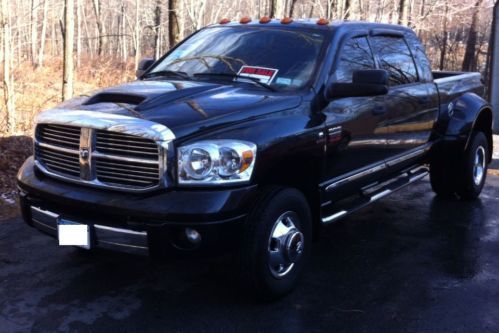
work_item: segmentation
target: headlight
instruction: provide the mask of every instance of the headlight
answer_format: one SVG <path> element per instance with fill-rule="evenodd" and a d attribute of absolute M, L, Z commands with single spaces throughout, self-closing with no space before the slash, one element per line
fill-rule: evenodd
<path fill-rule="evenodd" d="M 206 185 L 232 183 L 240 183 L 249 181 L 251 177 L 255 162 L 256 154 L 256 145 L 250 142 L 234 140 L 212 140 L 208 141 L 202 141 L 189 145 L 178 148 L 178 176 L 179 184 L 184 185 Z"/>

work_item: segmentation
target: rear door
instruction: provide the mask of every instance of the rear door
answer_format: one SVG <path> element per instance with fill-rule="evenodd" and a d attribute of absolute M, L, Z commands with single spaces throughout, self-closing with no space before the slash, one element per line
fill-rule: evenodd
<path fill-rule="evenodd" d="M 427 144 L 436 118 L 438 114 L 438 101 L 435 86 L 415 60 L 405 36 L 397 31 L 391 34 L 384 31 L 378 35 L 375 30 L 370 39 L 380 68 L 389 71 L 389 93 L 385 98 L 387 117 L 384 124 L 379 128 L 387 132 L 387 162 L 389 166 L 396 166 L 403 167 L 421 157 L 428 148 Z"/>

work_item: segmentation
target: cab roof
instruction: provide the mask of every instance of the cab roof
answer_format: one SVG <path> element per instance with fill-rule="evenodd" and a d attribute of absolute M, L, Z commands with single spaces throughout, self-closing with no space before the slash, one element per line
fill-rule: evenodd
<path fill-rule="evenodd" d="M 244 18 L 238 21 L 237 20 L 222 22 L 211 26 L 246 26 L 273 27 L 284 26 L 291 29 L 310 28 L 321 30 L 347 30 L 360 29 L 371 30 L 375 29 L 394 30 L 402 32 L 413 32 L 410 28 L 404 26 L 392 24 L 377 23 L 362 21 L 341 20 L 328 22 L 325 24 L 319 24 L 319 18 L 299 19 L 293 19 L 291 23 L 282 23 L 280 19 L 272 19 L 266 23 L 260 23 L 260 19 L 253 19 L 247 23 L 241 23 Z"/>

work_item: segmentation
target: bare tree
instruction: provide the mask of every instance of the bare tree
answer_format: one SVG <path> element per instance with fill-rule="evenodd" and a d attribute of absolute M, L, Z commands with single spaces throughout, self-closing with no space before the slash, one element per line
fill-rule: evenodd
<path fill-rule="evenodd" d="M 12 134 L 15 133 L 16 127 L 14 92 L 14 81 L 10 73 L 12 49 L 11 46 L 11 25 L 10 27 L 11 15 L 9 0 L 1 0 L 1 21 L 3 45 L 3 86 L 4 102 L 7 113 L 6 117 L 7 121 L 7 132 Z"/>
<path fill-rule="evenodd" d="M 44 54 L 45 50 L 46 36 L 47 27 L 48 13 L 48 8 L 49 0 L 44 0 L 43 11 L 42 28 L 40 37 L 40 47 L 38 53 L 38 60 L 37 62 L 38 66 L 43 66 Z"/>
<path fill-rule="evenodd" d="M 63 79 L 62 96 L 62 100 L 66 100 L 72 97 L 73 93 L 73 75 L 74 70 L 73 59 L 74 30 L 74 0 L 65 0 L 64 9 L 64 43 L 63 66 Z"/>
<path fill-rule="evenodd" d="M 105 33 L 105 28 L 102 21 L 101 12 L 101 5 L 100 0 L 93 0 L 93 6 L 96 19 L 96 23 L 98 34 L 99 34 L 98 39 L 98 52 L 97 52 L 99 56 L 102 55 L 104 46 L 106 40 Z"/>
<path fill-rule="evenodd" d="M 400 0 L 399 3 L 399 9 L 398 24 L 407 25 L 408 25 L 409 21 L 410 4 L 410 0 Z"/>
<path fill-rule="evenodd" d="M 161 35 L 160 34 L 161 29 L 162 9 L 161 11 L 162 5 L 162 1 L 160 0 L 156 0 L 155 14 L 154 25 L 155 36 L 154 41 L 154 45 L 155 57 L 157 60 L 160 56 L 160 39 Z"/>
<path fill-rule="evenodd" d="M 38 66 L 38 56 L 37 58 L 38 52 L 38 13 L 39 1 L 37 0 L 32 0 L 31 3 L 31 23 L 30 21 L 31 29 L 31 59 L 32 63 L 35 67 Z"/>
<path fill-rule="evenodd" d="M 472 71 L 476 69 L 476 60 L 475 53 L 477 41 L 477 34 L 478 16 L 481 4 L 482 4 L 483 0 L 476 0 L 475 5 L 472 10 L 472 18 L 470 26 L 469 31 L 464 57 L 462 65 L 462 71 Z"/>
<path fill-rule="evenodd" d="M 140 0 L 135 0 L 135 23 L 134 44 L 135 65 L 135 70 L 136 68 L 137 70 L 141 54 L 140 45 L 140 23 L 139 19 L 140 7 Z"/>
<path fill-rule="evenodd" d="M 170 49 L 180 41 L 180 32 L 178 12 L 179 12 L 179 2 L 182 0 L 168 0 L 169 26 L 169 43 Z"/>

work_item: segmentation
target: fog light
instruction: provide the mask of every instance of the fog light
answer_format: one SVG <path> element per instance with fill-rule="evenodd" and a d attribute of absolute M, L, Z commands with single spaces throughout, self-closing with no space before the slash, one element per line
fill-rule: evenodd
<path fill-rule="evenodd" d="M 185 233 L 187 240 L 193 244 L 199 244 L 201 241 L 201 237 L 200 233 L 196 230 L 191 228 L 186 228 L 185 231 Z"/>

